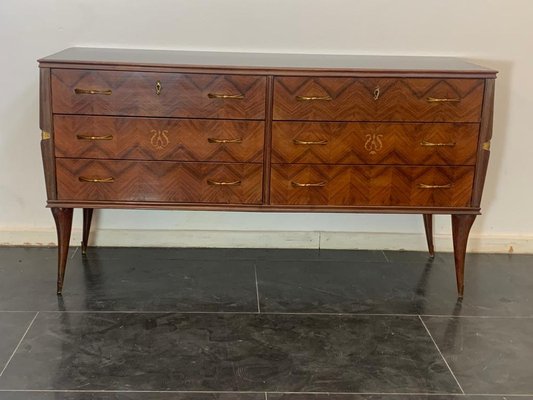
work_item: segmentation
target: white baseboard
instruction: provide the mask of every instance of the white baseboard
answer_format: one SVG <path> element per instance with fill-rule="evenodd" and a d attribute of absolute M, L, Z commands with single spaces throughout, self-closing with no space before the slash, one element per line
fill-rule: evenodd
<path fill-rule="evenodd" d="M 91 232 L 91 244 L 96 246 L 141 247 L 202 247 L 269 248 L 377 249 L 388 250 L 414 250 L 423 251 L 427 249 L 424 234 L 398 233 L 332 232 L 270 231 L 246 231 L 152 230 L 118 230 L 102 229 Z M 474 234 L 470 236 L 468 250 L 472 252 L 508 253 L 533 253 L 533 236 L 509 235 L 478 235 Z M 0 246 L 48 246 L 56 244 L 56 235 L 54 230 L 44 229 L 40 230 L 0 230 Z M 435 235 L 434 239 L 436 251 L 453 251 L 451 235 Z M 81 230 L 72 230 L 71 245 L 79 245 L 81 238 Z"/>

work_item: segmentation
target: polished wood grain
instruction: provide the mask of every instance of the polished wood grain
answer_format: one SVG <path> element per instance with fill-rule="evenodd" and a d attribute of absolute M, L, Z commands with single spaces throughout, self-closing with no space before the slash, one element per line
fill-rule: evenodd
<path fill-rule="evenodd" d="M 57 159 L 58 171 L 58 196 L 59 200 L 151 201 L 198 202 L 233 204 L 260 204 L 262 197 L 262 164 L 245 164 L 183 163 L 152 161 L 122 161 L 75 159 Z M 109 182 L 84 182 L 79 179 L 102 180 Z"/>
<path fill-rule="evenodd" d="M 101 48 L 73 47 L 40 59 L 40 64 L 53 67 L 74 68 L 108 69 L 113 68 L 123 70 L 186 70 L 198 72 L 213 71 L 220 73 L 227 71 L 237 71 L 241 74 L 296 75 L 331 75 L 374 76 L 378 75 L 391 76 L 428 76 L 495 77 L 495 70 L 474 64 L 458 58 L 446 57 L 363 55 L 306 54 L 293 54 L 192 51 Z"/>
<path fill-rule="evenodd" d="M 465 207 L 470 206 L 474 167 L 416 167 L 366 166 L 314 165 L 273 164 L 272 173 L 271 203 L 277 205 L 306 205 L 311 204 L 377 206 L 407 206 L 411 207 L 430 206 Z M 418 185 L 451 185 L 448 188 L 423 189 Z M 298 185 L 311 185 L 308 187 L 298 187 Z"/>
<path fill-rule="evenodd" d="M 483 79 L 411 79 L 367 78 L 278 77 L 275 79 L 273 120 L 357 121 L 400 121 L 431 122 L 480 122 L 484 83 Z M 459 100 L 456 102 L 428 102 L 428 99 L 440 99 Z M 319 99 L 313 100 L 302 100 L 301 97 L 314 97 Z"/>
<path fill-rule="evenodd" d="M 488 79 L 485 86 L 485 90 L 483 108 L 483 117 L 481 122 L 480 137 L 477 153 L 477 160 L 474 187 L 473 188 L 473 205 L 480 206 L 484 186 L 487 172 L 490 155 L 490 145 L 492 137 L 493 129 L 494 99 L 495 93 L 495 79 Z"/>
<path fill-rule="evenodd" d="M 41 59 L 41 127 L 52 135 L 41 143 L 49 207 L 52 207 L 58 233 L 58 293 L 62 291 L 73 208 L 84 208 L 82 252 L 86 251 L 94 208 L 125 208 L 297 212 L 422 213 L 429 250 L 433 255 L 432 214 L 452 214 L 458 294 L 464 295 L 464 258 L 469 230 L 479 208 L 488 163 L 494 101 L 495 71 L 459 60 L 445 58 L 258 54 L 75 48 Z"/>
<path fill-rule="evenodd" d="M 291 212 L 298 213 L 358 213 L 381 214 L 414 214 L 419 215 L 425 213 L 448 215 L 453 214 L 471 214 L 480 215 L 480 209 L 471 207 L 422 206 L 418 207 L 400 206 L 361 206 L 353 205 L 349 206 L 343 205 L 284 205 L 262 204 L 236 204 L 184 202 L 160 201 L 132 201 L 122 200 L 118 201 L 78 200 L 53 200 L 47 203 L 49 207 L 68 207 L 79 208 L 90 207 L 96 209 L 131 209 L 154 210 L 174 210 L 207 211 L 250 212 L 283 213 Z"/>
<path fill-rule="evenodd" d="M 91 225 L 92 221 L 93 213 L 93 209 L 91 208 L 83 208 L 83 227 L 82 234 L 81 251 L 82 255 L 86 255 L 87 251 L 88 244 Z"/>
<path fill-rule="evenodd" d="M 53 131 L 52 120 L 52 106 L 51 83 L 51 72 L 50 68 L 41 67 L 39 70 L 39 126 L 42 131 L 51 132 Z"/>
<path fill-rule="evenodd" d="M 263 163 L 264 134 L 265 124 L 261 121 L 243 121 L 191 119 L 144 118 L 66 115 L 54 115 L 55 131 L 55 153 L 57 157 L 141 160 L 211 161 L 216 162 L 250 162 Z"/>
<path fill-rule="evenodd" d="M 423 218 L 426 238 L 429 254 L 432 259 L 435 255 L 434 251 L 433 234 L 433 215 L 431 214 L 423 214 Z"/>
<path fill-rule="evenodd" d="M 479 124 L 442 123 L 436 124 L 404 123 L 364 123 L 298 122 L 274 122 L 272 130 L 272 160 L 276 163 L 313 163 L 336 164 L 382 164 L 393 165 L 397 164 L 428 165 L 475 165 L 478 142 Z"/>
<path fill-rule="evenodd" d="M 71 232 L 73 211 L 73 208 L 63 208 L 53 207 L 51 210 L 55 221 L 58 241 L 58 261 L 57 284 L 57 294 L 61 296 L 62 292 L 68 255 Z"/>
<path fill-rule="evenodd" d="M 476 218 L 476 215 L 460 215 L 452 214 L 452 230 L 456 276 L 457 288 L 458 294 L 461 299 L 464 295 L 464 276 L 465 258 L 469 233 L 472 226 Z"/>
<path fill-rule="evenodd" d="M 216 118 L 239 119 L 264 119 L 265 111 L 265 93 L 266 77 L 259 76 L 192 74 L 110 71 L 52 69 L 53 113 L 169 117 Z M 242 95 L 242 99 L 209 98 L 209 95 L 237 96 Z M 97 91 L 102 94 L 76 94 L 76 89 Z M 158 81 L 161 86 L 158 94 Z"/>
<path fill-rule="evenodd" d="M 267 79 L 267 89 L 266 96 L 267 100 L 266 105 L 266 116 L 264 140 L 264 149 L 263 172 L 263 204 L 270 204 L 270 198 L 271 165 L 272 161 L 272 128 L 273 120 L 272 122 L 273 103 L 274 77 L 270 76 Z"/>
<path fill-rule="evenodd" d="M 50 138 L 42 140 L 40 144 L 43 167 L 45 178 L 45 184 L 48 199 L 57 199 L 57 193 L 55 175 L 54 144 L 53 129 L 52 112 L 51 103 L 52 99 L 51 94 L 51 72 L 49 68 L 41 68 L 40 71 L 39 94 L 40 100 L 40 125 L 41 131 L 50 134 Z"/>

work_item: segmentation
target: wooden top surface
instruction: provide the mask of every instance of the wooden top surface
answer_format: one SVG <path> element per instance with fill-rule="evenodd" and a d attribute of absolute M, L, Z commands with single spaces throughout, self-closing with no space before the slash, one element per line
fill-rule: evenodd
<path fill-rule="evenodd" d="M 422 73 L 436 73 L 441 72 L 450 74 L 495 75 L 496 71 L 457 58 L 443 57 L 397 56 L 341 55 L 253 53 L 207 52 L 197 51 L 149 50 L 73 47 L 41 59 L 39 63 L 54 64 L 78 64 L 124 66 L 137 66 L 183 68 L 239 69 L 274 70 L 295 70 L 330 71 L 334 72 L 343 71 L 363 72 Z"/>

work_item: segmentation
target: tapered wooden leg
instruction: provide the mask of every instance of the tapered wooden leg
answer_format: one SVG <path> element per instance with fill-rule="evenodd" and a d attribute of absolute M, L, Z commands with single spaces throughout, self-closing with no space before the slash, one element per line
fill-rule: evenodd
<path fill-rule="evenodd" d="M 93 213 L 93 209 L 91 208 L 84 208 L 83 211 L 83 233 L 81 245 L 81 249 L 82 255 L 86 255 L 90 230 L 92 219 Z"/>
<path fill-rule="evenodd" d="M 423 214 L 424 224 L 426 237 L 428 248 L 429 253 L 431 258 L 433 258 L 435 254 L 434 255 L 433 233 L 433 215 L 431 214 Z"/>
<path fill-rule="evenodd" d="M 65 273 L 69 247 L 72 223 L 73 209 L 71 208 L 52 208 L 51 210 L 55 221 L 58 240 L 58 265 L 57 288 L 57 294 L 61 296 Z"/>
<path fill-rule="evenodd" d="M 464 264 L 469 233 L 475 219 L 477 215 L 452 215 L 452 228 L 456 277 L 458 294 L 459 298 L 462 298 L 464 293 Z"/>

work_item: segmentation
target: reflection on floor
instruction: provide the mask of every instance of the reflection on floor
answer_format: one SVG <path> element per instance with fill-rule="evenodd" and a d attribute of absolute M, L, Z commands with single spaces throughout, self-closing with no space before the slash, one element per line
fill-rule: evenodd
<path fill-rule="evenodd" d="M 452 255 L 444 252 L 431 261 L 425 253 L 411 252 L 230 249 L 91 248 L 87 257 L 71 251 L 63 298 L 54 294 L 56 249 L 47 248 L 0 248 L 0 400 L 164 399 L 193 400 L 318 400 L 395 399 L 496 398 L 533 395 L 533 255 L 468 254 L 465 299 L 457 303 Z"/>

